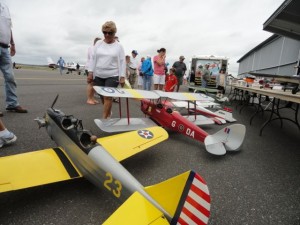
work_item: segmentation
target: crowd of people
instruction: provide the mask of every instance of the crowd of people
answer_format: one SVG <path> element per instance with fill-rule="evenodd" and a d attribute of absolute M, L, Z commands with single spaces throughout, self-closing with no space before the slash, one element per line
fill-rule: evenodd
<path fill-rule="evenodd" d="M 178 91 L 181 84 L 183 84 L 184 77 L 186 80 L 186 74 L 187 68 L 184 62 L 184 56 L 180 56 L 178 62 L 177 60 L 169 70 L 168 68 L 168 64 L 166 61 L 166 48 L 161 48 L 157 51 L 158 55 L 154 56 L 152 62 L 151 56 L 142 57 L 139 64 L 135 63 L 137 62 L 136 57 L 138 54 L 136 50 L 132 50 L 132 58 L 128 55 L 126 55 L 126 79 L 128 79 L 131 86 L 131 88 L 135 88 L 136 84 L 138 89 L 149 90 Z M 170 81 L 174 87 L 170 89 Z M 135 65 L 134 67 L 131 65 Z M 136 80 L 136 76 L 138 77 Z"/>

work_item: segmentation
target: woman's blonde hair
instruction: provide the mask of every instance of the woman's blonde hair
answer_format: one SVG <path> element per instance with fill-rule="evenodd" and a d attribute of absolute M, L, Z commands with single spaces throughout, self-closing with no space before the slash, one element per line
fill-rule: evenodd
<path fill-rule="evenodd" d="M 117 33 L 115 32 L 117 32 L 117 28 L 115 23 L 112 21 L 109 21 L 105 22 L 102 26 L 102 31 L 111 32 Z"/>

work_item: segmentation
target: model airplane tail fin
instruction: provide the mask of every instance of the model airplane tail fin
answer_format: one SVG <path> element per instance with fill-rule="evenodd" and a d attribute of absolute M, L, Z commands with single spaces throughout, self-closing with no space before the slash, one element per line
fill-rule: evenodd
<path fill-rule="evenodd" d="M 208 188 L 203 178 L 198 174 L 192 171 L 188 171 L 172 178 L 155 185 L 151 186 L 145 188 L 146 192 L 164 209 L 168 212 L 169 217 L 167 217 L 140 193 L 136 192 L 129 197 L 102 225 L 128 224 L 133 225 L 165 225 L 169 224 L 173 225 L 178 224 L 195 224 L 204 225 L 208 223 L 210 212 L 210 196 Z"/>
<path fill-rule="evenodd" d="M 206 147 L 206 150 L 211 153 L 217 155 L 223 155 L 228 151 L 237 151 L 241 148 L 245 135 L 246 131 L 246 127 L 243 125 L 239 124 L 235 124 L 226 127 L 216 133 L 212 135 L 209 135 L 205 138 L 204 143 Z"/>
<path fill-rule="evenodd" d="M 188 171 L 158 184 L 152 186 L 146 187 L 147 193 L 155 199 L 173 218 L 170 224 L 207 224 L 209 219 L 210 213 L 210 196 L 208 188 L 203 178 L 198 174 L 192 171 Z"/>
<path fill-rule="evenodd" d="M 51 57 L 47 57 L 47 60 L 48 64 L 54 64 L 54 62 Z"/>

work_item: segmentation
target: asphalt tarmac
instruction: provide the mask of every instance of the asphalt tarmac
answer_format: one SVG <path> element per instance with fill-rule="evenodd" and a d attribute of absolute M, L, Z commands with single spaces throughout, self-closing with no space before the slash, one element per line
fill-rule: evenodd
<path fill-rule="evenodd" d="M 264 129 L 263 135 L 259 137 L 259 128 L 269 114 L 256 117 L 250 127 L 249 118 L 255 110 L 252 108 L 245 108 L 240 115 L 238 106 L 237 110 L 234 105 L 233 116 L 242 124 L 247 126 L 246 137 L 241 151 L 236 153 L 228 153 L 223 156 L 218 157 L 208 154 L 202 144 L 177 133 L 169 132 L 169 139 L 149 149 L 122 162 L 123 166 L 145 186 L 155 184 L 192 169 L 200 174 L 207 182 L 211 197 L 211 215 L 209 225 L 300 225 L 300 132 L 296 126 L 290 122 L 284 122 L 282 129 L 279 122 L 273 122 Z M 19 114 L 5 111 L 4 92 L 3 80 L 1 75 L 1 85 L 2 91 L 0 95 L 2 100 L 0 111 L 4 112 L 2 119 L 6 126 L 17 135 L 18 139 L 15 144 L 0 149 L 0 157 L 48 148 L 56 146 L 46 133 L 45 129 L 39 129 L 34 119 L 43 116 L 45 111 L 52 103 L 58 93 L 59 97 L 55 107 L 67 114 L 71 114 L 83 121 L 83 126 L 99 137 L 110 135 L 100 131 L 94 123 L 94 118 L 101 118 L 102 110 L 102 105 L 86 105 L 86 79 L 83 75 L 71 74 L 65 74 L 61 76 L 58 71 L 51 71 L 19 69 L 14 71 L 18 86 L 17 90 L 20 103 L 30 111 L 26 114 Z M 120 204 L 104 190 L 100 190 L 84 179 L 80 179 L 58 183 L 28 189 L 0 194 L 0 225 L 62 225 L 67 224 L 80 225 L 85 224 L 90 225 L 101 224 L 117 209 Z M 139 108 L 139 101 L 130 101 L 131 116 L 143 116 Z M 213 133 L 225 127 L 218 125 L 209 125 L 202 127 L 209 133 Z M 118 114 L 118 104 L 113 105 L 113 116 Z"/>

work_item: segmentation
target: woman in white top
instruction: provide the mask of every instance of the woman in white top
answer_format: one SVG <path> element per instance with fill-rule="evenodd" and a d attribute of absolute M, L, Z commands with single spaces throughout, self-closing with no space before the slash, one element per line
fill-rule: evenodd
<path fill-rule="evenodd" d="M 116 87 L 120 84 L 123 86 L 125 82 L 126 70 L 125 55 L 124 50 L 122 46 L 119 42 L 115 40 L 115 35 L 117 31 L 116 25 L 113 21 L 109 21 L 102 25 L 102 31 L 104 35 L 104 41 L 98 41 L 95 46 L 94 49 L 93 59 L 90 64 L 89 69 L 88 81 L 93 81 L 95 86 Z M 102 96 L 104 105 L 103 110 L 103 118 L 105 119 L 109 118 L 111 114 L 112 102 L 112 98 L 108 97 Z"/>

